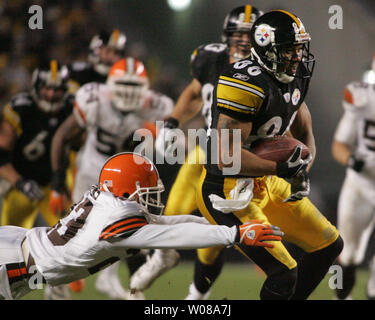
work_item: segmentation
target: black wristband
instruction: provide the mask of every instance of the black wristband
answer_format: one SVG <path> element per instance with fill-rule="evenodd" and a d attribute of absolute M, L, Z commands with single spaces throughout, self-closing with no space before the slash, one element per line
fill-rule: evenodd
<path fill-rule="evenodd" d="M 172 117 L 170 117 L 166 119 L 164 123 L 164 127 L 166 128 L 173 129 L 177 128 L 179 125 L 179 121 L 176 119 Z"/>
<path fill-rule="evenodd" d="M 51 189 L 60 192 L 62 192 L 66 190 L 65 183 L 66 173 L 65 175 L 65 170 L 60 169 L 53 172 L 51 178 Z"/>
<path fill-rule="evenodd" d="M 364 164 L 364 161 L 361 159 L 357 159 L 354 154 L 352 154 L 349 159 L 348 162 L 348 166 L 357 172 L 361 172 L 363 168 Z"/>
<path fill-rule="evenodd" d="M 237 233 L 235 239 L 235 244 L 239 244 L 241 239 L 240 234 L 240 226 L 238 225 L 236 225 Z"/>
<path fill-rule="evenodd" d="M 279 177 L 284 178 L 288 178 L 289 174 L 288 165 L 286 162 L 277 162 L 276 167 L 276 175 Z"/>
<path fill-rule="evenodd" d="M 4 165 L 10 162 L 11 162 L 11 152 L 8 150 L 1 147 L 0 148 L 0 166 Z"/>

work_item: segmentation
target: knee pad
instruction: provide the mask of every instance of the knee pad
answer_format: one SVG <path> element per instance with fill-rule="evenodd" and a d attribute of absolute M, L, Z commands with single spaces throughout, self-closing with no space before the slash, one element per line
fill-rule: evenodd
<path fill-rule="evenodd" d="M 296 286 L 297 280 L 297 267 L 283 272 L 282 272 L 269 275 L 264 283 L 260 293 L 261 300 L 287 300 L 294 294 Z"/>

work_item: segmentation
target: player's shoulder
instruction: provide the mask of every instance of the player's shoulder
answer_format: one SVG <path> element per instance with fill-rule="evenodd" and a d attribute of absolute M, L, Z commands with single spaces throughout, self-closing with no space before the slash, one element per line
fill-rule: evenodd
<path fill-rule="evenodd" d="M 138 202 L 134 201 L 130 201 L 124 198 L 113 195 L 111 192 L 100 191 L 98 188 L 93 187 L 89 192 L 87 196 L 96 206 L 100 206 L 111 215 L 130 215 L 128 214 L 135 215 L 144 215 L 144 211 L 142 207 Z"/>
<path fill-rule="evenodd" d="M 361 81 L 353 81 L 346 85 L 343 92 L 343 104 L 345 109 L 356 110 L 362 110 L 367 104 L 369 100 L 369 89 L 371 89 L 371 84 Z"/>
<path fill-rule="evenodd" d="M 75 97 L 78 103 L 82 103 L 89 102 L 97 100 L 102 96 L 105 96 L 107 92 L 108 93 L 109 89 L 107 85 L 102 83 L 96 82 L 89 82 L 80 87 L 78 91 L 76 92 Z"/>
<path fill-rule="evenodd" d="M 9 106 L 16 111 L 18 111 L 22 112 L 23 110 L 27 110 L 35 107 L 36 105 L 35 101 L 32 96 L 31 93 L 27 92 L 23 92 L 16 94 L 11 100 Z"/>
<path fill-rule="evenodd" d="M 217 63 L 218 61 L 222 61 L 229 58 L 228 52 L 228 48 L 226 44 L 220 43 L 210 43 L 208 44 L 203 44 L 197 47 L 193 52 L 191 56 L 191 63 L 194 67 L 194 65 L 200 65 L 210 63 Z"/>
<path fill-rule="evenodd" d="M 71 73 L 77 73 L 84 72 L 92 68 L 92 66 L 90 63 L 83 61 L 76 61 L 69 65 L 68 66 L 69 69 Z"/>
<path fill-rule="evenodd" d="M 267 73 L 256 61 L 249 58 L 250 59 L 244 59 L 234 63 L 228 65 L 223 71 L 219 78 L 219 83 L 236 87 L 250 91 L 258 95 L 263 98 L 267 91 L 269 87 L 269 77 Z"/>
<path fill-rule="evenodd" d="M 174 106 L 174 102 L 173 99 L 166 95 L 160 92 L 150 89 L 149 89 L 146 94 L 146 99 L 151 99 L 152 101 L 152 107 L 157 109 L 159 110 L 163 110 L 166 112 L 171 112 Z"/>

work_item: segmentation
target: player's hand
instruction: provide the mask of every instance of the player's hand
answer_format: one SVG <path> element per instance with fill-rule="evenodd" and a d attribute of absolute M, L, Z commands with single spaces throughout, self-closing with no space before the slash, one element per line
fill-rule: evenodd
<path fill-rule="evenodd" d="M 282 178 L 291 178 L 301 171 L 305 171 L 308 165 L 311 161 L 313 156 L 309 155 L 306 159 L 302 159 L 302 145 L 297 145 L 292 154 L 286 162 L 278 162 L 277 164 L 276 171 L 277 176 L 281 177 Z"/>
<path fill-rule="evenodd" d="M 68 204 L 68 192 L 65 183 L 65 170 L 57 170 L 52 173 L 51 182 L 51 189 L 49 201 L 49 207 L 51 212 L 56 215 L 62 215 Z"/>
<path fill-rule="evenodd" d="M 20 191 L 25 195 L 31 200 L 36 200 L 41 201 L 44 197 L 43 191 L 40 188 L 37 182 L 33 180 L 28 180 L 20 178 L 15 184 L 15 188 Z"/>
<path fill-rule="evenodd" d="M 278 227 L 270 225 L 262 224 L 260 220 L 251 220 L 239 226 L 240 238 L 240 243 L 244 243 L 245 245 L 252 246 L 258 246 L 272 248 L 275 246 L 270 243 L 264 241 L 281 241 L 284 234 Z"/>
<path fill-rule="evenodd" d="M 347 165 L 347 166 L 351 168 L 357 172 L 361 172 L 365 164 L 365 161 L 359 157 L 354 154 L 352 154 L 349 159 Z"/>
<path fill-rule="evenodd" d="M 162 128 L 157 136 L 155 143 L 155 147 L 156 151 L 157 152 L 163 155 L 163 157 L 173 156 L 173 150 L 172 146 L 176 139 L 176 135 L 174 134 L 173 129 L 176 129 L 178 126 L 178 120 L 177 120 L 173 118 L 168 118 L 164 123 L 164 127 Z"/>
<path fill-rule="evenodd" d="M 301 171 L 295 175 L 291 180 L 291 195 L 286 199 L 282 202 L 292 202 L 300 200 L 309 195 L 310 191 L 310 181 L 306 172 L 307 171 Z"/>
<path fill-rule="evenodd" d="M 66 194 L 64 193 L 59 193 L 54 190 L 51 190 L 50 194 L 49 203 L 49 207 L 51 212 L 55 215 L 63 216 L 63 214 L 68 204 L 68 198 Z"/>

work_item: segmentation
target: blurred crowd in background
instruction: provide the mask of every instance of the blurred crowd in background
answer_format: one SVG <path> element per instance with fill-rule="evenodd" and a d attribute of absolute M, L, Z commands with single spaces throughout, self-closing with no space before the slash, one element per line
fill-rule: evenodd
<path fill-rule="evenodd" d="M 56 59 L 67 65 L 75 61 L 86 61 L 91 38 L 102 31 L 111 31 L 114 27 L 106 14 L 105 3 L 92 0 L 63 1 L 55 0 L 0 0 L 0 103 L 2 107 L 14 94 L 29 88 L 32 70 L 51 59 Z M 141 43 L 127 44 L 127 53 L 143 60 L 148 68 L 149 74 L 153 87 L 176 98 L 183 85 L 168 77 L 167 73 L 171 70 L 166 67 L 161 73 L 160 62 L 157 58 L 147 56 L 147 48 Z M 28 13 L 31 5 L 38 5 L 43 8 L 43 30 L 33 30 L 28 27 L 28 22 L 32 14 Z M 178 86 L 170 86 L 171 80 Z M 158 77 L 154 76 L 157 72 Z"/>
<path fill-rule="evenodd" d="M 96 1 L 88 0 L 83 0 L 64 2 L 56 0 L 40 0 L 36 1 L 20 0 L 0 1 L 0 8 L 1 15 L 0 24 L 0 100 L 2 104 L 16 93 L 28 88 L 32 71 L 42 63 L 54 58 L 65 63 L 70 63 L 74 61 L 86 60 L 91 37 L 102 29 L 106 28 L 106 20 L 100 13 L 101 9 Z M 30 5 L 40 5 L 43 9 L 43 29 L 36 32 L 28 27 L 28 21 L 31 16 L 28 12 Z"/>

